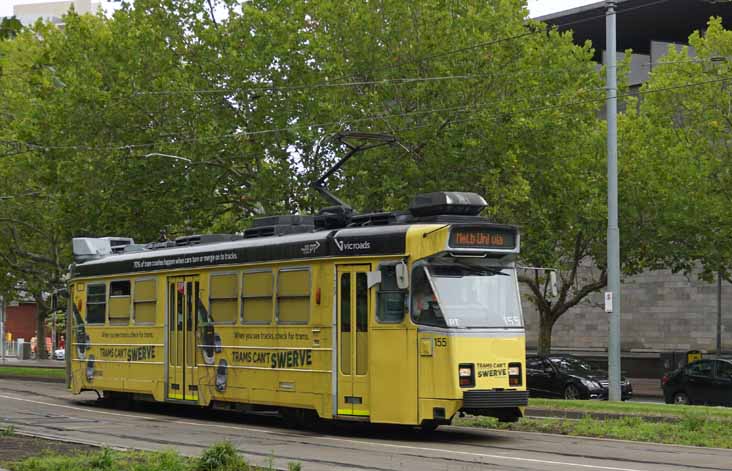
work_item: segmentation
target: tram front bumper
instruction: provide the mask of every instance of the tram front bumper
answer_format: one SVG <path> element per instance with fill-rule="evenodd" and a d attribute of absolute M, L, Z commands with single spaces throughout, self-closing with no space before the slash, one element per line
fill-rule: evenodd
<path fill-rule="evenodd" d="M 461 410 L 467 414 L 485 416 L 495 417 L 502 421 L 514 421 L 523 416 L 523 408 L 528 405 L 528 399 L 529 395 L 528 391 L 523 390 L 471 390 L 463 392 L 463 406 Z"/>

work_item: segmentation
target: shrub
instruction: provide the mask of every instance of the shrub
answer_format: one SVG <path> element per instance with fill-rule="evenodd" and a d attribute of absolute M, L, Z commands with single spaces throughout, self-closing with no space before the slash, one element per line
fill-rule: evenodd
<path fill-rule="evenodd" d="M 197 460 L 195 466 L 195 471 L 248 471 L 250 468 L 246 462 L 238 453 L 235 448 L 229 441 L 215 444 L 205 450 Z"/>

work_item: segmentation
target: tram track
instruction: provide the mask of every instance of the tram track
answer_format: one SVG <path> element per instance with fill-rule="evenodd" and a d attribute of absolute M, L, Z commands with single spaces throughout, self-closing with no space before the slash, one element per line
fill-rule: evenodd
<path fill-rule="evenodd" d="M 433 433 L 430 437 L 426 439 L 428 443 L 438 442 L 443 444 L 471 446 L 491 451 L 501 451 L 524 452 L 525 448 L 496 445 L 488 445 L 458 440 L 461 434 L 474 436 L 476 430 L 494 431 L 490 429 L 479 429 L 462 426 L 444 426 L 438 431 Z M 546 451 L 545 453 L 555 456 L 559 459 L 574 458 L 588 458 L 595 459 L 604 457 L 590 456 L 586 454 L 560 452 L 556 451 Z M 623 463 L 630 465 L 673 465 L 672 461 L 653 461 L 629 459 L 623 459 Z M 318 435 L 296 432 L 280 431 L 281 436 L 290 437 L 294 439 L 306 437 L 310 438 Z M 588 437 L 583 439 L 622 444 L 634 444 L 638 443 L 624 440 L 593 438 Z M 711 470 L 717 470 L 721 468 L 715 467 L 687 465 L 688 469 Z M 515 432 L 502 430 L 498 433 L 505 434 L 518 433 L 524 435 L 533 433 L 531 432 Z M 223 417 L 217 417 L 218 420 L 224 420 L 228 422 L 239 423 L 234 419 Z M 672 445 L 674 447 L 698 449 L 698 447 L 688 447 L 681 445 Z M 669 458 L 673 458 L 675 451 L 669 449 Z M 413 432 L 415 436 L 424 439 L 418 432 Z M 546 434 L 534 433 L 538 437 L 542 437 Z M 239 418 L 250 417 L 240 413 Z M 371 438 L 372 433 L 367 433 L 366 437 Z M 301 441 L 302 445 L 310 442 Z M 728 451 L 721 449 L 714 449 L 720 451 Z M 92 403 L 86 404 L 93 407 Z M 391 434 L 397 435 L 392 430 Z"/>
<path fill-rule="evenodd" d="M 416 432 L 407 432 L 405 428 L 338 426 L 337 434 L 302 432 L 280 428 L 279 421 L 273 418 L 226 414 L 199 409 L 154 404 L 133 410 L 109 409 L 89 400 L 81 400 L 44 390 L 38 391 L 2 386 L 0 400 L 3 404 L 14 403 L 16 412 L 27 413 L 31 410 L 37 412 L 33 417 L 22 417 L 0 408 L 1 417 L 21 431 L 37 429 L 44 414 L 61 423 L 49 423 L 44 427 L 46 432 L 65 439 L 91 434 L 98 443 L 122 447 L 156 449 L 175 447 L 189 454 L 197 454 L 209 445 L 203 438 L 228 439 L 244 454 L 256 462 L 272 458 L 277 462 L 298 461 L 307 469 L 357 469 L 381 471 L 396 469 L 508 469 L 588 469 L 634 471 L 677 469 L 717 470 L 730 469 L 732 453 L 727 450 L 705 450 L 720 455 L 720 464 L 687 462 L 681 467 L 678 463 L 678 453 L 699 453 L 699 449 L 642 444 L 630 442 L 593 440 L 516 432 L 508 433 L 464 427 L 446 427 L 427 439 Z M 182 436 L 171 435 L 171 430 L 186 430 Z M 622 456 L 622 449 L 631 449 L 629 456 Z M 139 434 L 140 429 L 148 429 L 145 437 Z M 653 450 L 652 456 L 644 456 L 649 448 Z"/>

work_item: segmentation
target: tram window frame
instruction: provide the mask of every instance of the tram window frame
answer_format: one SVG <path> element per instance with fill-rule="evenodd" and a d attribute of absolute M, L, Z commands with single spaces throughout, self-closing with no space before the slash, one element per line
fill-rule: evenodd
<path fill-rule="evenodd" d="M 132 284 L 130 279 L 118 279 L 109 281 L 109 287 L 107 297 L 108 308 L 107 309 L 107 317 L 110 325 L 129 325 L 131 317 L 132 299 Z M 126 316 L 118 316 L 116 311 L 113 316 L 113 305 L 118 303 L 112 301 L 114 300 L 121 300 L 127 298 L 127 312 Z M 113 285 L 124 284 L 127 284 L 126 294 L 114 294 Z"/>
<path fill-rule="evenodd" d="M 282 268 L 277 271 L 276 288 L 275 318 L 277 324 L 286 325 L 306 325 L 310 322 L 312 306 L 312 292 L 313 280 L 311 267 L 307 266 L 300 266 L 298 267 L 292 267 Z M 280 287 L 281 273 L 291 273 L 293 272 L 307 272 L 308 276 L 308 290 L 306 295 L 280 295 Z M 280 320 L 280 299 L 307 299 L 307 312 L 304 320 Z"/>
<path fill-rule="evenodd" d="M 85 305 L 86 309 L 85 316 L 86 324 L 91 325 L 105 325 L 107 316 L 107 282 L 98 282 L 96 283 L 87 283 L 86 288 L 86 294 Z M 104 288 L 103 293 L 95 293 L 94 296 L 101 296 L 102 302 L 94 301 L 96 302 L 90 302 L 90 294 L 91 288 L 98 287 L 100 286 Z M 101 315 L 96 312 L 94 320 L 90 320 L 90 305 L 96 306 L 103 305 Z M 101 321 L 96 320 L 99 317 Z"/>
<path fill-rule="evenodd" d="M 241 279 L 240 288 L 241 307 L 240 308 L 240 321 L 242 324 L 253 325 L 271 325 L 274 314 L 275 306 L 276 279 L 273 269 L 253 269 L 243 271 Z M 270 291 L 268 296 L 260 295 L 246 295 L 245 284 L 248 275 L 260 274 L 265 273 L 269 274 L 271 281 Z M 269 299 L 270 303 L 270 310 L 269 317 L 266 321 L 262 320 L 248 320 L 246 317 L 246 300 Z"/>
<path fill-rule="evenodd" d="M 385 262 L 378 265 L 378 269 L 382 274 L 382 280 L 379 284 L 376 295 L 377 299 L 376 312 L 376 321 L 381 324 L 399 324 L 403 322 L 405 318 L 405 305 L 408 294 L 408 290 L 404 289 L 399 289 L 396 283 L 396 266 L 402 261 L 394 261 L 392 262 Z M 382 312 L 387 310 L 382 310 L 382 304 L 387 302 L 384 298 L 395 293 L 401 295 L 400 307 L 401 305 L 401 314 L 398 320 L 385 317 L 382 318 Z M 394 289 L 383 289 L 387 278 L 385 274 L 384 268 L 391 268 L 394 272 Z"/>
<path fill-rule="evenodd" d="M 209 314 L 213 321 L 213 325 L 235 325 L 241 311 L 240 301 L 241 295 L 241 286 L 242 282 L 239 272 L 231 271 L 225 271 L 221 272 L 214 272 L 209 275 L 209 295 L 208 299 L 209 305 Z M 234 295 L 229 297 L 213 297 L 213 289 L 214 279 L 218 277 L 230 277 L 234 276 L 235 291 Z M 216 320 L 215 301 L 228 301 L 233 301 L 237 304 L 235 305 L 232 318 L 222 321 Z"/>
<path fill-rule="evenodd" d="M 153 277 L 146 277 L 140 278 L 134 280 L 133 292 L 132 293 L 133 317 L 134 325 L 156 325 L 158 316 L 157 315 L 157 278 Z M 137 306 L 141 304 L 153 304 L 153 309 L 154 317 L 152 321 L 139 321 L 137 318 Z M 137 299 L 137 287 L 138 283 L 146 282 L 151 281 L 153 282 L 152 290 L 154 298 L 149 299 Z"/>

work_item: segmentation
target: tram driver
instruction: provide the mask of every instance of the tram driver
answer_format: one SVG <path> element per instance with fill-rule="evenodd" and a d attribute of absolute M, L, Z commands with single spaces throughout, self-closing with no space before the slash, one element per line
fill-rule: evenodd
<path fill-rule="evenodd" d="M 418 270 L 414 279 L 413 316 L 414 320 L 421 324 L 445 327 L 446 325 L 442 311 L 436 297 L 428 280 L 423 271 Z"/>

